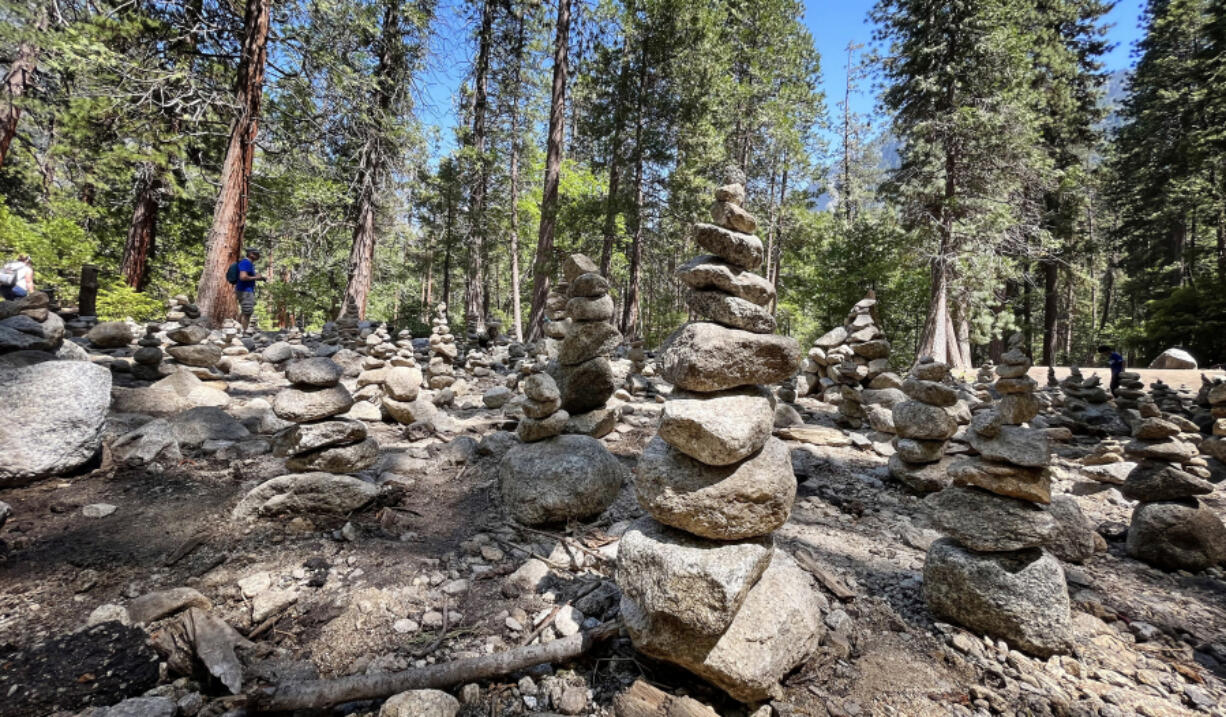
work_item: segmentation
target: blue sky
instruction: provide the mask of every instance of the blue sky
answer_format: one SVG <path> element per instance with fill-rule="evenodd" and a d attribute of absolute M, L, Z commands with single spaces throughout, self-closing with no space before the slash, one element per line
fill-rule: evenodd
<path fill-rule="evenodd" d="M 439 20 L 431 66 L 423 76 L 420 87 L 421 103 L 419 110 L 425 122 L 438 128 L 440 142 L 434 149 L 435 155 L 445 153 L 453 146 L 451 129 L 455 121 L 455 96 L 471 62 L 472 48 L 464 18 L 462 0 L 444 0 L 438 5 Z M 869 0 L 805 0 L 805 20 L 821 56 L 824 87 L 829 111 L 833 114 L 842 97 L 846 70 L 846 47 L 849 41 L 868 46 L 871 42 L 873 28 L 866 16 L 873 3 Z M 1145 0 L 1120 0 L 1106 18 L 1111 25 L 1107 37 L 1116 45 L 1104 59 L 1105 68 L 1112 71 L 1130 68 L 1134 61 L 1132 50 L 1141 33 L 1139 20 Z M 874 103 L 872 81 L 865 81 L 852 100 L 852 109 L 858 113 L 871 114 Z"/>

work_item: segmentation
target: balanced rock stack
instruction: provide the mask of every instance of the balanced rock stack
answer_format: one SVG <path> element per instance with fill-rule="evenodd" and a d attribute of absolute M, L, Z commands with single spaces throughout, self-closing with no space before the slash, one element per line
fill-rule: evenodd
<path fill-rule="evenodd" d="M 176 295 L 167 301 L 167 314 L 166 321 L 171 322 L 182 323 L 186 320 L 195 320 L 200 318 L 200 311 L 196 305 L 191 303 L 189 299 L 186 295 Z"/>
<path fill-rule="evenodd" d="M 611 322 L 614 306 L 607 279 L 598 273 L 598 268 L 591 259 L 581 254 L 569 256 L 562 266 L 569 297 L 566 304 L 569 326 L 558 352 L 556 363 L 551 363 L 550 370 L 560 390 L 562 407 L 574 416 L 603 408 L 616 389 L 610 356 L 621 342 L 622 335 Z"/>
<path fill-rule="evenodd" d="M 1142 403 L 1149 402 L 1149 398 L 1144 389 L 1144 384 L 1141 380 L 1139 372 L 1125 371 L 1120 373 L 1120 383 L 1115 396 L 1116 405 L 1122 418 L 1129 426 L 1133 426 L 1138 417 Z"/>
<path fill-rule="evenodd" d="M 617 580 L 622 591 L 621 614 L 634 644 L 641 652 L 679 665 L 711 681 L 737 699 L 754 702 L 776 693 L 779 679 L 813 652 L 823 633 L 819 608 L 825 599 L 813 589 L 809 577 L 783 550 L 776 550 L 771 533 L 787 521 L 797 489 L 787 446 L 771 435 L 774 415 L 772 395 L 764 386 L 793 376 L 801 354 L 795 340 L 770 333 L 771 321 L 760 292 L 742 292 L 740 286 L 761 287 L 760 277 L 749 273 L 762 261 L 762 243 L 742 230 L 753 228 L 753 220 L 741 207 L 744 189 L 737 183 L 719 188 L 712 213 L 722 226 L 699 224 L 694 228 L 699 244 L 714 255 L 686 264 L 681 272 L 695 294 L 689 306 L 712 320 L 686 323 L 665 342 L 660 361 L 662 375 L 676 386 L 671 400 L 665 403 L 658 434 L 645 448 L 636 470 L 636 496 L 650 516 L 635 522 L 620 541 Z"/>
<path fill-rule="evenodd" d="M 1160 379 L 1150 384 L 1150 397 L 1163 413 L 1180 415 L 1186 417 L 1190 414 L 1189 407 L 1181 393 L 1172 388 Z"/>
<path fill-rule="evenodd" d="M 585 435 L 560 435 L 570 415 L 561 407 L 561 392 L 552 377 L 544 373 L 533 373 L 522 381 L 525 397 L 521 403 L 524 415 L 520 420 L 516 433 L 521 442 L 509 449 L 499 465 L 500 491 L 504 507 L 510 516 L 521 523 L 532 525 L 586 518 L 599 514 L 609 507 L 617 497 L 626 477 L 626 470 L 598 440 Z"/>
<path fill-rule="evenodd" d="M 551 287 L 546 297 L 545 312 L 546 322 L 543 327 L 543 331 L 546 337 L 555 341 L 560 341 L 565 338 L 569 325 L 566 309 L 569 298 L 568 292 L 569 286 L 565 281 Z"/>
<path fill-rule="evenodd" d="M 47 293 L 38 291 L 18 300 L 0 301 L 0 353 L 22 350 L 34 350 L 50 352 L 57 352 L 63 343 L 66 327 L 64 322 L 59 315 L 49 310 L 50 300 Z"/>
<path fill-rule="evenodd" d="M 1196 444 L 1181 439 L 1179 422 L 1158 417 L 1139 417 L 1133 423 L 1132 440 L 1124 448 L 1126 456 L 1139 464 L 1128 474 L 1121 489 L 1124 496 L 1140 502 L 1134 509 L 1127 537 L 1127 548 L 1130 556 L 1162 569 L 1200 571 L 1226 560 L 1226 527 L 1213 511 L 1199 502 L 1195 496 L 1212 494 L 1214 486 L 1186 469 L 1200 470 L 1206 462 L 1199 456 Z"/>
<path fill-rule="evenodd" d="M 1121 425 L 1118 415 L 1110 403 L 1111 396 L 1101 385 L 1101 379 L 1097 374 L 1085 379 L 1077 365 L 1070 368 L 1070 375 L 1059 383 L 1064 396 L 1062 417 L 1065 424 L 1076 433 L 1103 435 L 1125 428 Z"/>
<path fill-rule="evenodd" d="M 871 386 L 873 381 L 889 370 L 890 343 L 876 324 L 873 314 L 877 301 L 871 293 L 853 306 L 846 318 L 844 325 L 836 328 L 815 340 L 805 363 L 800 394 L 821 393 L 826 400 L 834 398 L 825 391 L 836 384 L 843 384 L 839 390 L 840 398 L 849 393 L 847 380 L 852 380 L 860 386 L 882 388 L 886 386 Z M 847 360 L 855 367 L 850 371 L 841 365 Z"/>
<path fill-rule="evenodd" d="M 156 334 L 160 329 L 160 325 L 151 323 L 146 326 L 145 335 L 138 341 L 139 349 L 134 353 L 133 360 L 132 373 L 135 378 L 147 381 L 156 381 L 162 378 L 160 367 L 163 358 L 162 343 Z"/>
<path fill-rule="evenodd" d="M 992 361 L 988 359 L 978 370 L 976 379 L 972 387 L 976 394 L 976 397 L 982 402 L 990 402 L 993 400 L 992 391 L 992 385 L 995 380 L 994 365 Z"/>
<path fill-rule="evenodd" d="M 209 329 L 198 323 L 187 323 L 167 332 L 167 337 L 174 343 L 166 350 L 177 362 L 194 369 L 202 369 L 194 372 L 204 378 L 211 376 L 211 371 L 222 357 L 222 348 L 214 343 L 205 343 L 211 336 Z"/>
<path fill-rule="evenodd" d="M 429 339 L 429 348 L 430 356 L 427 368 L 427 384 L 432 389 L 444 389 L 455 383 L 455 371 L 453 363 L 458 354 L 458 350 L 446 316 L 446 304 L 440 303 L 437 308 L 437 313 L 432 322 L 432 333 Z"/>
<path fill-rule="evenodd" d="M 1050 448 L 1044 430 L 1021 426 L 1038 412 L 1032 395 L 1036 383 L 1024 374 L 1030 363 L 1021 352 L 1021 334 L 1012 336 L 995 388 L 1004 397 L 1000 405 L 977 413 L 966 436 L 980 456 L 958 460 L 949 468 L 954 485 L 927 499 L 935 525 L 949 536 L 932 544 L 923 570 L 923 593 L 930 610 L 938 616 L 1005 641 L 1023 651 L 1045 657 L 1070 647 L 1070 605 L 1061 561 L 1043 549 L 1060 526 L 1047 506 L 1051 503 Z"/>
<path fill-rule="evenodd" d="M 359 421 L 333 418 L 348 411 L 353 404 L 353 398 L 347 388 L 339 383 L 344 370 L 329 358 L 318 357 L 294 361 L 287 366 L 286 376 L 293 386 L 279 392 L 273 403 L 273 411 L 280 419 L 297 424 L 278 433 L 273 440 L 274 456 L 288 457 L 287 466 L 291 471 L 342 474 L 356 472 L 372 466 L 378 457 L 379 447 L 375 439 L 367 436 L 366 425 Z"/>
<path fill-rule="evenodd" d="M 944 383 L 949 374 L 948 366 L 927 356 L 917 362 L 902 385 L 902 391 L 910 399 L 895 404 L 892 409 L 893 426 L 896 436 L 892 441 L 896 451 L 889 459 L 888 466 L 891 476 L 916 492 L 927 493 L 942 490 L 949 482 L 948 472 L 949 460 L 945 455 L 946 444 L 959 428 L 957 422 L 946 409 L 958 401 L 955 390 Z"/>

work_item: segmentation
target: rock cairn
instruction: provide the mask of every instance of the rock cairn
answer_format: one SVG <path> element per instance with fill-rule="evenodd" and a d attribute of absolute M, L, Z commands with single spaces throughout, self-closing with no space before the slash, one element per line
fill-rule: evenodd
<path fill-rule="evenodd" d="M 1127 537 L 1127 549 L 1130 556 L 1162 569 L 1198 571 L 1214 566 L 1226 558 L 1226 528 L 1216 514 L 1197 500 L 1197 496 L 1211 494 L 1215 486 L 1189 471 L 1198 471 L 1208 464 L 1199 456 L 1196 444 L 1182 438 L 1180 422 L 1156 416 L 1138 417 L 1133 421 L 1132 440 L 1124 448 L 1126 457 L 1138 463 L 1124 481 L 1121 491 L 1125 497 L 1140 502 L 1134 509 Z"/>
<path fill-rule="evenodd" d="M 555 342 L 559 342 L 565 339 L 569 325 L 566 309 L 569 298 L 568 294 L 569 286 L 565 281 L 552 286 L 547 294 L 545 308 L 545 315 L 546 321 L 543 327 L 543 332 L 546 338 Z M 549 352 L 550 356 L 555 356 L 558 347 L 554 345 L 554 350 Z"/>
<path fill-rule="evenodd" d="M 1103 435 L 1124 429 L 1120 422 L 1118 415 L 1110 403 L 1111 396 L 1101 385 L 1101 378 L 1095 375 L 1085 379 L 1077 365 L 1070 368 L 1070 375 L 1060 382 L 1060 388 L 1064 395 L 1062 415 L 1062 421 L 1075 433 L 1095 435 Z"/>
<path fill-rule="evenodd" d="M 1037 409 L 1032 395 L 1037 383 L 1024 374 L 1030 363 L 1021 350 L 1022 336 L 1015 333 L 1000 367 L 995 388 L 1003 397 L 1000 405 L 977 413 L 967 433 L 969 444 L 980 456 L 959 459 L 949 468 L 954 485 L 927 499 L 934 522 L 948 536 L 934 543 L 928 551 L 923 573 L 923 593 L 930 610 L 939 617 L 1006 641 L 1018 649 L 1045 657 L 1070 647 L 1070 606 L 1063 569 L 1058 559 L 1041 547 L 1050 541 L 1059 526 L 1048 507 L 1051 502 L 1050 449 L 1045 431 L 1020 425 L 1034 417 Z"/>
<path fill-rule="evenodd" d="M 353 473 L 371 467 L 378 457 L 379 447 L 374 438 L 368 437 L 365 424 L 360 421 L 334 418 L 350 410 L 354 400 L 348 389 L 339 383 L 344 370 L 329 358 L 316 357 L 294 361 L 286 367 L 286 376 L 292 387 L 280 391 L 274 400 L 272 408 L 277 418 L 297 424 L 278 433 L 273 440 L 274 455 L 287 458 L 287 468 L 294 472 L 323 472 L 333 474 Z"/>
<path fill-rule="evenodd" d="M 890 343 L 876 324 L 873 314 L 877 302 L 871 293 L 850 309 L 843 326 L 834 329 L 814 341 L 804 364 L 799 390 L 800 395 L 818 393 L 828 402 L 838 402 L 861 387 L 883 388 L 871 385 L 875 379 L 889 371 Z M 840 411 L 841 418 L 847 424 L 858 428 L 865 418 L 857 396 L 852 398 L 854 405 Z M 839 385 L 836 401 L 829 389 Z"/>
<path fill-rule="evenodd" d="M 992 390 L 992 385 L 995 380 L 994 365 L 992 361 L 988 360 L 978 369 L 977 376 L 972 388 L 975 392 L 977 398 L 982 402 L 986 403 L 993 401 Z"/>
<path fill-rule="evenodd" d="M 561 408 L 561 397 L 558 387 L 552 377 L 543 373 L 536 373 L 527 377 L 522 384 L 525 396 L 522 406 L 524 416 L 520 420 L 515 433 L 523 443 L 530 443 L 546 439 L 561 434 L 569 418 L 569 413 Z"/>
<path fill-rule="evenodd" d="M 762 287 L 761 277 L 750 273 L 762 261 L 762 243 L 751 232 L 755 221 L 741 206 L 745 192 L 739 183 L 719 188 L 711 213 L 719 225 L 696 224 L 697 243 L 713 254 L 685 264 L 679 272 L 694 296 L 688 305 L 708 320 L 685 324 L 667 340 L 661 354 L 661 374 L 676 386 L 672 399 L 664 404 L 658 435 L 644 449 L 636 470 L 636 496 L 650 516 L 635 522 L 620 541 L 617 579 L 622 591 L 621 613 L 634 644 L 641 652 L 679 665 L 707 679 L 741 701 L 754 701 L 776 693 L 778 680 L 815 649 L 823 633 L 818 609 L 824 599 L 812 587 L 809 578 L 784 551 L 775 549 L 772 533 L 787 520 L 797 489 L 786 446 L 771 435 L 774 412 L 771 394 L 762 384 L 776 383 L 793 375 L 800 358 L 796 341 L 773 334 L 764 293 L 747 287 Z"/>
<path fill-rule="evenodd" d="M 153 322 L 145 326 L 145 335 L 138 342 L 139 348 L 133 356 L 132 375 L 138 379 L 148 381 L 156 381 L 162 378 L 160 367 L 163 358 L 162 343 L 157 334 L 161 326 Z"/>
<path fill-rule="evenodd" d="M 200 315 L 199 309 L 196 305 L 191 303 L 189 299 L 186 295 L 176 295 L 166 302 L 167 313 L 166 320 L 168 322 L 182 323 L 186 320 L 194 320 L 199 319 Z"/>
<path fill-rule="evenodd" d="M 436 315 L 432 321 L 432 333 L 429 339 L 429 362 L 426 373 L 428 386 L 432 389 L 439 390 L 451 386 L 456 380 L 453 362 L 458 355 L 458 349 L 447 320 L 445 304 L 441 303 L 437 306 Z"/>
<path fill-rule="evenodd" d="M 569 326 L 559 348 L 556 362 L 550 363 L 550 370 L 560 390 L 562 407 L 573 416 L 602 409 L 617 388 L 609 357 L 622 341 L 621 333 L 611 322 L 614 307 L 607 279 L 598 273 L 598 266 L 590 259 L 580 253 L 567 258 L 562 267 L 569 297 L 565 305 Z"/>
<path fill-rule="evenodd" d="M 893 425 L 896 436 L 892 441 L 896 452 L 889 459 L 888 467 L 892 477 L 917 492 L 926 493 L 942 490 L 949 482 L 947 471 L 950 461 L 945 455 L 946 442 L 957 432 L 958 424 L 946 409 L 958 401 L 956 392 L 944 382 L 949 375 L 948 365 L 924 356 L 912 369 L 902 385 L 902 392 L 910 399 L 896 404 L 892 408 Z"/>
<path fill-rule="evenodd" d="M 1188 402 L 1179 390 L 1177 391 L 1160 379 L 1150 384 L 1149 396 L 1163 413 L 1174 414 L 1189 417 L 1190 413 Z"/>
<path fill-rule="evenodd" d="M 50 300 L 46 293 L 39 291 L 21 299 L 12 301 L 0 301 L 0 353 L 24 350 L 55 352 L 61 348 L 66 329 L 65 324 L 59 315 L 49 310 Z"/>
<path fill-rule="evenodd" d="M 203 369 L 195 373 L 206 379 L 223 355 L 221 346 L 209 341 L 211 333 L 209 329 L 198 323 L 186 323 L 183 325 L 172 329 L 165 334 L 172 344 L 166 351 L 179 363 L 194 369 Z"/>
<path fill-rule="evenodd" d="M 1140 415 L 1141 406 L 1146 402 L 1155 407 L 1145 390 L 1139 373 L 1131 371 L 1125 371 L 1120 374 L 1120 384 L 1115 397 L 1116 406 L 1126 424 L 1132 426 Z M 1150 408 L 1150 412 L 1156 412 L 1156 408 Z"/>

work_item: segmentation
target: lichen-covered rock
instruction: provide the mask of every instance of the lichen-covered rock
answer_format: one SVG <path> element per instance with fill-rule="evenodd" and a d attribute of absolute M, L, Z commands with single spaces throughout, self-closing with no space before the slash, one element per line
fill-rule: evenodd
<path fill-rule="evenodd" d="M 712 392 L 749 385 L 778 383 L 794 375 L 799 368 L 801 357 L 800 347 L 794 339 L 771 334 L 761 334 L 725 327 L 709 322 L 691 322 L 682 326 L 665 341 L 660 360 L 661 375 L 680 389 L 702 392 Z"/>
<path fill-rule="evenodd" d="M 602 512 L 614 501 L 628 473 L 615 457 L 597 440 L 587 436 L 562 435 L 550 439 L 516 446 L 507 451 L 499 466 L 500 491 L 504 507 L 513 519 L 529 525 L 563 521 L 573 518 L 587 518 Z"/>
<path fill-rule="evenodd" d="M 773 402 L 769 393 L 757 386 L 710 394 L 694 394 L 675 391 L 673 398 L 665 403 L 661 415 L 658 435 L 670 444 L 690 456 L 708 465 L 723 466 L 737 462 L 758 451 L 770 436 L 774 420 Z"/>

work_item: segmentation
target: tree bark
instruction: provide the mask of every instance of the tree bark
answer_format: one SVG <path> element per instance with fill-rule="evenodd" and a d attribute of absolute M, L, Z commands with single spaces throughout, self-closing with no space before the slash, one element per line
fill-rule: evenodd
<path fill-rule="evenodd" d="M 535 340 L 541 334 L 541 324 L 546 298 L 549 291 L 554 238 L 559 201 L 558 194 L 565 125 L 565 96 L 566 92 L 570 15 L 570 0 L 558 0 L 552 85 L 545 174 L 537 248 L 534 260 L 533 292 L 528 331 L 528 340 Z"/>
<path fill-rule="evenodd" d="M 384 182 L 385 155 L 391 149 L 387 146 L 385 125 L 392 106 L 395 84 L 400 81 L 402 55 L 397 50 L 400 39 L 400 0 L 387 0 L 381 32 L 378 64 L 376 70 L 373 116 L 367 118 L 366 141 L 361 151 L 353 210 L 355 223 L 348 266 L 347 284 L 340 311 L 342 315 L 353 311 L 360 319 L 365 319 L 369 294 L 373 278 L 373 263 L 377 237 L 375 222 L 378 209 L 377 201 Z"/>
<path fill-rule="evenodd" d="M 647 72 L 644 47 L 640 43 L 635 135 L 635 228 L 628 254 L 629 275 L 627 287 L 624 297 L 622 320 L 620 328 L 622 335 L 630 339 L 637 338 L 641 276 L 642 247 L 644 218 L 644 158 L 643 135 L 645 118 L 644 113 L 644 98 L 647 91 Z"/>
<path fill-rule="evenodd" d="M 1055 364 L 1057 333 L 1057 322 L 1059 314 L 1058 273 L 1058 265 L 1053 257 L 1047 256 L 1042 259 L 1040 263 L 1044 277 L 1044 305 L 1042 365 L 1051 366 Z"/>
<path fill-rule="evenodd" d="M 468 257 L 465 293 L 465 317 L 467 333 L 479 335 L 485 334 L 484 266 L 484 222 L 487 180 L 485 149 L 486 145 L 486 124 L 488 71 L 492 39 L 492 25 L 495 6 L 493 0 L 483 1 L 474 82 L 474 96 L 471 141 L 477 164 L 477 174 L 472 188 L 468 229 Z"/>
<path fill-rule="evenodd" d="M 247 0 L 244 22 L 244 36 L 237 78 L 236 103 L 239 109 L 231 127 L 230 136 L 220 177 L 220 187 L 212 224 L 206 244 L 206 258 L 197 293 L 197 303 L 202 313 L 215 326 L 234 315 L 236 306 L 234 293 L 225 278 L 227 267 L 239 258 L 247 216 L 250 178 L 255 150 L 267 54 L 271 0 Z"/>
<path fill-rule="evenodd" d="M 629 71 L 628 48 L 623 41 L 622 50 L 622 61 L 620 65 L 613 121 L 614 125 L 609 154 L 609 176 L 604 219 L 600 268 L 601 274 L 607 278 L 611 270 L 611 262 L 616 236 L 616 219 L 619 207 L 618 195 L 620 187 L 621 163 L 621 139 L 625 117 L 624 107 L 629 84 L 628 75 Z"/>
<path fill-rule="evenodd" d="M 4 105 L 0 110 L 0 167 L 3 166 L 12 141 L 16 134 L 21 114 L 20 99 L 33 83 L 39 50 L 32 42 L 26 41 L 21 43 L 3 79 Z M 39 35 L 47 28 L 47 13 L 45 7 L 39 11 L 35 26 Z"/>
<path fill-rule="evenodd" d="M 519 190 L 520 118 L 520 91 L 525 40 L 525 25 L 522 9 L 516 16 L 517 29 L 514 50 L 514 90 L 511 108 L 510 171 L 510 252 L 511 295 L 513 331 L 512 335 L 517 342 L 523 342 L 520 285 L 519 243 L 520 227 L 518 209 Z"/>
<path fill-rule="evenodd" d="M 151 162 L 146 162 L 139 165 L 136 198 L 134 209 L 122 256 L 120 270 L 125 282 L 132 288 L 141 292 L 148 282 L 148 261 L 154 249 L 159 205 L 159 197 L 162 187 L 162 182 L 156 166 Z"/>

